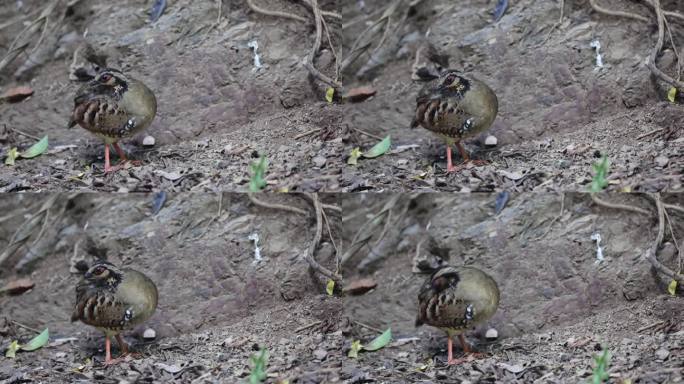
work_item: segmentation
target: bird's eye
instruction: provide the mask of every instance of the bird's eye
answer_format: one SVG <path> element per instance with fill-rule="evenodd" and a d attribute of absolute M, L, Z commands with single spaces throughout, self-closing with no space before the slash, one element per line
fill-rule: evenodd
<path fill-rule="evenodd" d="M 109 82 L 112 78 L 112 75 L 110 74 L 103 74 L 100 79 L 101 82 L 105 83 Z"/>

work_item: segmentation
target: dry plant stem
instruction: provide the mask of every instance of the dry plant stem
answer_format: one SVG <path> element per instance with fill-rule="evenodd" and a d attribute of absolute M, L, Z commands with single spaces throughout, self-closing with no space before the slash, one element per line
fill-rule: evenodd
<path fill-rule="evenodd" d="M 340 268 L 341 266 L 339 256 L 339 250 L 334 239 L 334 237 L 332 233 L 327 215 L 324 209 L 321 210 L 322 216 L 324 220 L 328 234 L 329 237 L 332 243 L 333 247 L 335 251 L 336 266 L 335 273 L 339 275 Z"/>
<path fill-rule="evenodd" d="M 322 234 L 323 219 L 322 216 L 322 207 L 317 194 L 313 194 L 313 204 L 315 209 L 316 225 L 316 230 L 314 236 L 305 256 L 306 261 L 307 261 L 312 269 L 324 276 L 334 281 L 338 286 L 342 280 L 342 276 L 329 270 L 318 263 L 314 257 L 315 252 L 320 242 Z"/>
<path fill-rule="evenodd" d="M 621 17 L 625 17 L 647 22 L 650 20 L 643 16 L 627 12 L 619 11 L 613 11 L 602 7 L 597 4 L 597 0 L 589 0 L 590 3 L 593 9 L 596 11 L 607 15 Z"/>
<path fill-rule="evenodd" d="M 591 193 L 591 198 L 594 203 L 600 206 L 613 209 L 619 209 L 626 210 L 642 214 L 649 215 L 652 213 L 647 210 L 641 208 L 628 205 L 612 203 L 607 202 L 599 198 L 596 193 Z"/>
<path fill-rule="evenodd" d="M 669 209 L 684 213 L 684 208 L 680 206 L 673 204 L 665 204 L 665 203 L 663 204 L 666 209 Z"/>
<path fill-rule="evenodd" d="M 314 43 L 310 52 L 305 61 L 304 66 L 311 74 L 311 75 L 328 85 L 336 89 L 342 88 L 342 84 L 317 70 L 313 64 L 313 61 L 320 48 L 322 36 L 322 18 L 320 9 L 317 0 L 310 0 L 313 10 L 315 21 L 316 33 Z"/>
<path fill-rule="evenodd" d="M 665 22 L 663 12 L 660 5 L 660 0 L 653 0 L 653 5 L 657 16 L 658 34 L 657 42 L 649 58 L 647 65 L 653 74 L 655 76 L 674 87 L 680 90 L 684 90 L 684 82 L 679 81 L 674 79 L 657 68 L 655 61 L 663 46 L 664 36 L 664 26 Z"/>
<path fill-rule="evenodd" d="M 684 14 L 678 13 L 679 12 L 667 11 L 663 11 L 664 16 L 669 17 L 675 18 L 684 21 Z M 655 6 L 652 0 L 646 0 L 646 3 L 652 7 L 656 7 Z"/>
<path fill-rule="evenodd" d="M 285 12 L 276 11 L 272 11 L 265 9 L 261 8 L 254 3 L 254 0 L 247 0 L 248 6 L 255 12 L 270 16 L 287 18 L 304 22 L 309 21 L 305 18 L 300 16 Z"/>
<path fill-rule="evenodd" d="M 675 42 L 672 34 L 669 22 L 665 18 L 664 22 L 673 51 L 676 58 L 677 68 L 677 80 L 681 80 L 681 61 L 679 53 Z"/>
<path fill-rule="evenodd" d="M 683 275 L 672 270 L 658 261 L 656 257 L 656 253 L 664 237 L 665 217 L 665 209 L 659 194 L 653 194 L 651 196 L 655 203 L 658 215 L 658 230 L 656 238 L 653 244 L 645 256 L 645 257 L 652 265 L 656 270 L 677 281 L 678 284 L 684 284 L 684 275 Z"/>
<path fill-rule="evenodd" d="M 34 332 L 40 334 L 41 332 L 41 331 L 31 327 L 25 325 L 14 320 L 10 320 L 11 322 L 20 327 Z"/>
<path fill-rule="evenodd" d="M 682 272 L 682 251 L 679 246 L 670 217 L 666 210 L 664 210 L 664 215 L 667 221 L 669 230 L 670 230 L 670 234 L 675 247 L 678 253 L 678 265 L 677 272 L 681 274 Z"/>
<path fill-rule="evenodd" d="M 327 17 L 333 18 L 335 19 L 342 20 L 342 15 L 338 13 L 327 11 L 321 11 L 322 16 Z M 313 10 L 312 3 L 311 5 L 311 0 L 304 0 L 303 3 L 307 6 Z"/>
<path fill-rule="evenodd" d="M 321 204 L 324 210 L 330 210 L 341 214 L 342 213 L 342 209 L 338 206 L 329 204 Z M 298 195 L 301 196 L 308 200 L 309 202 L 313 204 L 313 197 L 306 193 L 302 193 Z"/>
<path fill-rule="evenodd" d="M 260 200 L 255 197 L 253 193 L 248 193 L 249 198 L 252 203 L 258 206 L 271 209 L 276 209 L 283 210 L 303 215 L 308 215 L 308 212 L 301 209 L 295 207 L 272 203 L 268 203 Z"/>

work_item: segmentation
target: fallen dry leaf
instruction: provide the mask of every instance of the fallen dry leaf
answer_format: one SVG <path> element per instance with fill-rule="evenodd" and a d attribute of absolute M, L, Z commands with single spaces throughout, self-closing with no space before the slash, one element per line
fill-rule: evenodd
<path fill-rule="evenodd" d="M 343 291 L 352 295 L 360 295 L 376 287 L 377 283 L 371 278 L 361 278 L 363 279 L 355 280 L 344 287 Z"/>
<path fill-rule="evenodd" d="M 20 86 L 8 89 L 0 98 L 1 99 L 11 103 L 18 102 L 32 95 L 34 91 L 30 87 L 26 86 Z"/>
<path fill-rule="evenodd" d="M 0 292 L 6 292 L 11 295 L 17 295 L 22 293 L 28 290 L 33 288 L 35 284 L 31 279 L 27 278 L 21 278 L 10 282 L 3 287 Z"/>
<path fill-rule="evenodd" d="M 361 86 L 363 87 L 352 88 L 345 94 L 343 98 L 351 102 L 360 102 L 366 100 L 366 99 L 375 95 L 377 91 L 373 87 L 367 86 Z"/>

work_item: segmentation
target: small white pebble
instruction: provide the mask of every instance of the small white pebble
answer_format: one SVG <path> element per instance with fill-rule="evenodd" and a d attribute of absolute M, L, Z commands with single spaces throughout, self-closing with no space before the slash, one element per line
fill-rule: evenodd
<path fill-rule="evenodd" d="M 661 349 L 656 350 L 655 354 L 658 359 L 661 360 L 665 360 L 669 357 L 670 351 L 664 348 L 659 348 Z"/>
<path fill-rule="evenodd" d="M 143 338 L 146 339 L 155 339 L 156 337 L 156 333 L 153 329 L 149 328 L 148 328 L 144 331 L 143 336 Z"/>
<path fill-rule="evenodd" d="M 486 339 L 490 340 L 494 340 L 498 338 L 498 332 L 496 329 L 492 328 L 491 328 L 487 330 L 485 335 Z"/>
<path fill-rule="evenodd" d="M 156 141 L 155 142 L 155 138 L 149 135 L 148 135 L 144 137 L 143 142 L 143 146 L 154 146 Z"/>
<path fill-rule="evenodd" d="M 657 165 L 661 167 L 665 167 L 669 162 L 669 158 L 665 156 L 658 156 L 654 160 Z"/>
<path fill-rule="evenodd" d="M 488 146 L 495 146 L 498 144 L 498 140 L 495 136 L 489 135 L 488 135 L 485 140 L 485 145 Z"/>
<path fill-rule="evenodd" d="M 153 38 L 149 38 L 151 39 L 146 40 L 146 44 L 149 45 L 150 45 L 154 43 L 154 39 Z"/>

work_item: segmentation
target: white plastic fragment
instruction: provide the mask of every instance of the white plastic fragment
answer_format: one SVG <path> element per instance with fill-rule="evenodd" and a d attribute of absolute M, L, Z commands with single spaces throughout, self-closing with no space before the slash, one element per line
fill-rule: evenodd
<path fill-rule="evenodd" d="M 143 140 L 142 144 L 147 147 L 154 146 L 156 141 L 154 137 L 149 135 L 146 135 Z"/>
<path fill-rule="evenodd" d="M 485 145 L 488 146 L 495 146 L 498 144 L 498 140 L 495 136 L 491 135 L 488 135 L 485 140 Z"/>
<path fill-rule="evenodd" d="M 598 264 L 604 261 L 604 257 L 602 248 L 600 245 L 601 239 L 601 235 L 597 232 L 591 235 L 591 240 L 596 241 L 597 248 L 596 255 L 596 259 L 595 263 Z"/>
<path fill-rule="evenodd" d="M 590 43 L 590 46 L 596 50 L 596 63 L 595 70 L 598 70 L 599 68 L 603 68 L 604 64 L 603 63 L 602 56 L 600 53 L 601 43 L 597 40 L 595 40 Z"/>
<path fill-rule="evenodd" d="M 262 259 L 262 258 L 258 244 L 259 240 L 259 236 L 256 232 L 251 234 L 248 237 L 248 239 L 254 242 L 255 249 L 254 254 L 254 259 L 253 264 L 255 264 L 259 263 Z"/>
<path fill-rule="evenodd" d="M 147 328 L 143 333 L 143 338 L 147 340 L 154 339 L 156 338 L 156 334 L 155 330 L 151 328 Z"/>
<path fill-rule="evenodd" d="M 260 61 L 260 57 L 258 53 L 257 54 L 258 46 L 258 42 L 255 40 L 248 42 L 247 46 L 253 50 L 254 54 L 254 66 L 253 70 L 256 71 L 257 69 L 262 68 L 262 65 Z"/>

